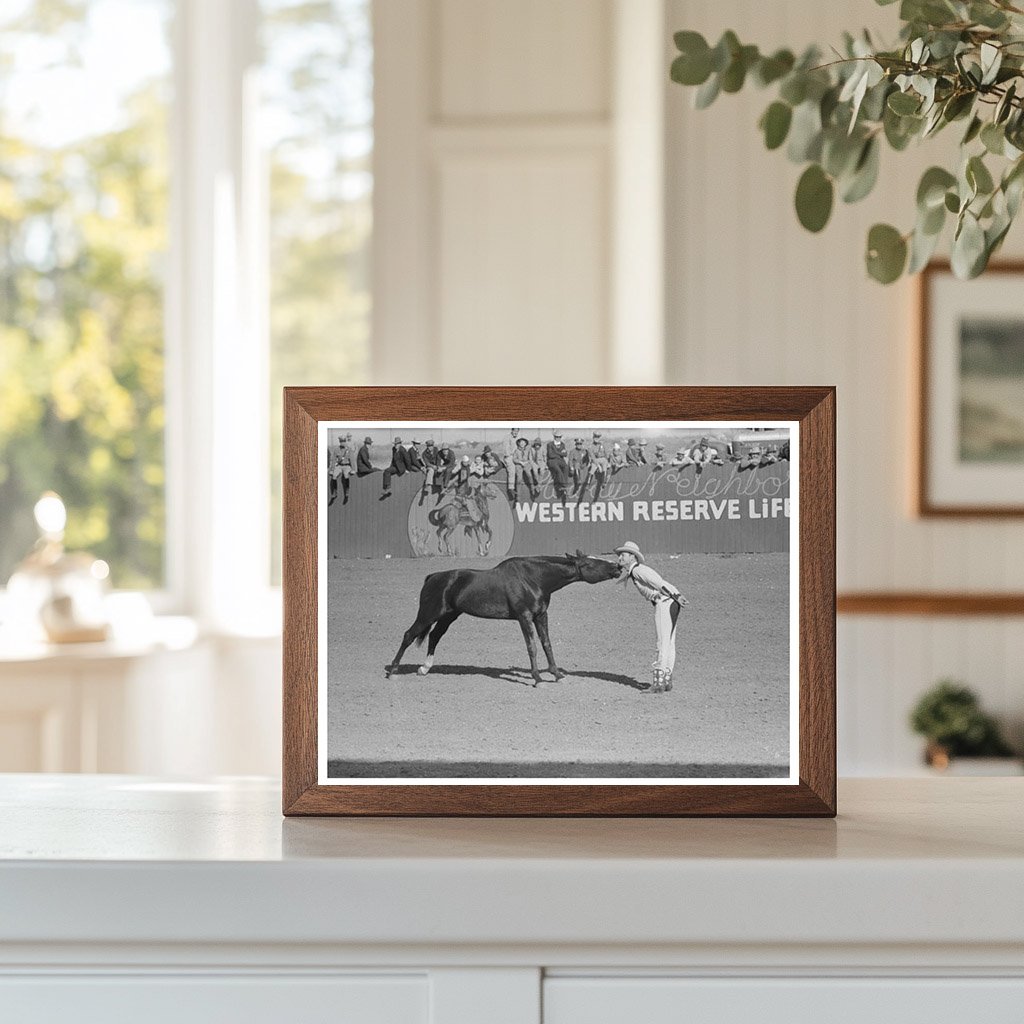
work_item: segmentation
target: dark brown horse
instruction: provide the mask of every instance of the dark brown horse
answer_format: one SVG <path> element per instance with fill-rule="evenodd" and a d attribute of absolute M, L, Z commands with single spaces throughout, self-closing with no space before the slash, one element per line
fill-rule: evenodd
<path fill-rule="evenodd" d="M 539 637 L 548 661 L 548 669 L 558 680 L 568 674 L 556 665 L 548 631 L 548 605 L 554 592 L 574 582 L 596 583 L 616 579 L 620 573 L 619 565 L 608 560 L 591 557 L 578 550 L 575 555 L 508 558 L 490 570 L 458 569 L 433 573 L 427 576 L 422 588 L 417 619 L 405 633 L 397 653 L 384 672 L 388 678 L 398 666 L 405 651 L 413 642 L 420 644 L 429 636 L 427 658 L 417 671 L 424 676 L 431 669 L 437 644 L 454 621 L 463 614 L 492 619 L 515 619 L 519 621 L 526 643 L 535 685 L 542 684 L 534 633 Z"/>

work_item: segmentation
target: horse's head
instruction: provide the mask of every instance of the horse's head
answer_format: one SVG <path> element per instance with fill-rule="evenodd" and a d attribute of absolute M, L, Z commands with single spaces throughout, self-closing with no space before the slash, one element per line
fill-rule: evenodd
<path fill-rule="evenodd" d="M 578 572 L 581 581 L 592 584 L 615 579 L 619 576 L 620 570 L 618 564 L 602 558 L 592 557 L 577 549 L 575 555 L 567 553 L 566 557 L 572 560 Z"/>

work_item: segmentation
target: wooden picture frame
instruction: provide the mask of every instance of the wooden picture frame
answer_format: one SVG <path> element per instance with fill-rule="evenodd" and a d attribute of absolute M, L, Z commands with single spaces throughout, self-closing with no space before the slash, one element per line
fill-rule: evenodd
<path fill-rule="evenodd" d="M 836 812 L 835 635 L 835 392 L 833 388 L 565 387 L 457 388 L 440 387 L 286 388 L 284 395 L 283 535 L 284 660 L 283 665 L 283 812 L 287 815 L 498 816 L 834 816 Z M 748 445 L 730 443 L 703 481 L 758 464 L 746 431 L 771 429 L 763 424 L 782 423 L 798 443 L 783 453 L 794 465 L 793 513 L 785 528 L 794 543 L 786 560 L 789 687 L 790 757 L 787 776 L 736 781 L 671 777 L 634 782 L 511 779 L 450 784 L 443 779 L 333 779 L 322 775 L 327 743 L 327 698 L 321 699 L 320 652 L 344 609 L 332 607 L 332 625 L 326 627 L 328 570 L 319 571 L 326 544 L 330 480 L 326 454 L 333 429 L 342 448 L 346 424 L 441 424 L 489 426 L 519 422 L 534 424 L 631 425 L 695 432 L 698 425 L 725 424 Z M 663 701 L 688 697 L 684 679 L 673 695 L 649 697 L 625 686 L 615 691 L 616 700 L 629 701 L 626 720 L 667 706 Z M 407 571 L 396 561 L 338 563 L 336 580 L 343 594 L 356 574 L 385 566 L 388 572 Z M 403 592 L 387 640 L 400 635 L 415 597 Z M 674 480 L 695 482 L 702 467 L 691 464 L 689 449 L 675 456 L 681 467 Z M 397 676 L 397 708 L 419 676 Z M 580 597 L 610 593 L 611 583 L 573 590 Z M 649 607 L 630 596 L 630 614 L 646 617 Z M 758 623 L 728 623 L 738 638 Z M 381 673 L 364 687 L 396 686 Z M 572 702 L 573 692 L 551 686 L 548 692 Z M 522 686 L 514 691 L 527 705 L 535 692 Z M 527 503 L 508 499 L 518 516 Z M 767 513 L 751 499 L 750 514 Z M 443 567 L 437 557 L 421 570 Z M 700 636 L 687 632 L 694 652 Z M 631 586 L 631 577 L 622 580 L 622 594 Z M 379 508 L 390 508 L 382 490 Z M 334 713 L 345 721 L 346 704 Z"/>
<path fill-rule="evenodd" d="M 1020 310 L 1020 292 L 1024 284 L 1024 262 L 992 262 L 982 277 L 968 281 L 956 280 L 947 261 L 935 261 L 925 268 L 918 280 L 918 333 L 916 349 L 917 411 L 914 445 L 913 510 L 921 518 L 999 518 L 1024 516 L 1024 435 L 1020 430 L 1022 402 L 1014 397 L 1011 409 L 1006 391 L 1024 394 L 1024 371 L 1011 378 L 996 366 L 985 370 L 981 360 L 997 358 L 999 346 L 1012 342 L 1018 350 L 1024 346 L 1024 314 Z M 1016 430 L 1015 441 L 1007 434 Z"/>

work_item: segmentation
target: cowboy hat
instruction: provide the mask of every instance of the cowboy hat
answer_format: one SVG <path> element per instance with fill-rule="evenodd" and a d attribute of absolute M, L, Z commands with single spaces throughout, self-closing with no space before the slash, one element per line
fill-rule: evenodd
<path fill-rule="evenodd" d="M 368 444 L 366 445 L 372 444 L 372 437 L 368 436 L 364 438 L 364 444 Z"/>
<path fill-rule="evenodd" d="M 627 541 L 622 545 L 614 549 L 614 553 L 618 554 L 623 553 L 631 553 L 640 563 L 644 563 L 645 559 L 643 554 L 636 543 L 632 541 Z"/>

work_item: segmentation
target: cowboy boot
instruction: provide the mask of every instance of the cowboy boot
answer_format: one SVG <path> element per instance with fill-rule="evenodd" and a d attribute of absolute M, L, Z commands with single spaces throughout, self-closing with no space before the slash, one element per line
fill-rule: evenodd
<path fill-rule="evenodd" d="M 655 668 L 653 671 L 653 681 L 647 692 L 652 693 L 659 693 L 663 692 L 663 674 L 662 670 Z"/>

